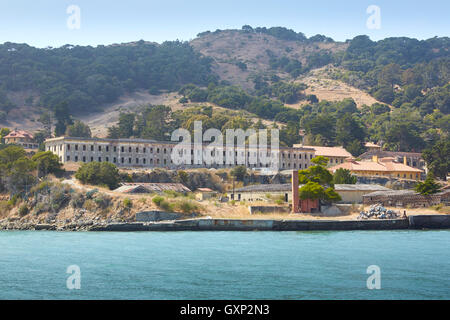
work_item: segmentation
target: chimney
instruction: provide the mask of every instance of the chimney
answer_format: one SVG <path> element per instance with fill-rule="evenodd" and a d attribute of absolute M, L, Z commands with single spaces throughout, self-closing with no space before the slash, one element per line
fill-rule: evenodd
<path fill-rule="evenodd" d="M 373 155 L 372 158 L 372 162 L 374 162 L 378 163 L 378 156 L 377 155 Z"/>
<path fill-rule="evenodd" d="M 407 165 L 407 159 L 405 155 L 403 158 L 403 164 L 406 165 Z"/>
<path fill-rule="evenodd" d="M 292 213 L 298 213 L 300 212 L 299 205 L 299 183 L 298 172 L 297 170 L 293 170 L 292 173 L 292 183 L 291 181 L 292 189 Z"/>

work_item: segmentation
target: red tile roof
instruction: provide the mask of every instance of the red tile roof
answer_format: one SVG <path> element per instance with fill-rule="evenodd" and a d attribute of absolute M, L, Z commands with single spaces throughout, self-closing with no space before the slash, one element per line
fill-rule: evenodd
<path fill-rule="evenodd" d="M 366 161 L 357 161 L 353 160 L 331 167 L 329 170 L 333 172 L 340 168 L 347 169 L 351 171 L 361 171 L 394 172 L 403 172 L 420 173 L 423 171 L 418 169 L 402 164 L 404 163 L 395 162 L 388 158 L 381 158 L 378 162 Z"/>
<path fill-rule="evenodd" d="M 23 138 L 34 139 L 34 136 L 30 133 L 26 131 L 22 130 L 13 130 L 13 131 L 9 133 L 6 137 L 4 137 L 5 139 L 10 138 Z"/>

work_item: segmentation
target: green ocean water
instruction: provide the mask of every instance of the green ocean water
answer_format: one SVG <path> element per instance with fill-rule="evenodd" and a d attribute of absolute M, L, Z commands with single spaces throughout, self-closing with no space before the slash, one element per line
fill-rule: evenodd
<path fill-rule="evenodd" d="M 450 231 L 406 231 L 307 232 L 159 232 L 121 233 L 21 231 L 0 231 L 0 299 L 450 299 Z M 381 290 L 368 290 L 366 282 L 368 277 L 367 268 L 373 264 L 380 268 Z M 71 264 L 80 268 L 80 289 L 67 289 L 67 279 L 72 275 L 65 272 Z"/>

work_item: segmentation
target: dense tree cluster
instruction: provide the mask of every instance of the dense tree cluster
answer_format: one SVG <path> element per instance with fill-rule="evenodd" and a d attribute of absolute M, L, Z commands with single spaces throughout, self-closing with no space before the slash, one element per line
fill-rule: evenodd
<path fill-rule="evenodd" d="M 37 104 L 46 107 L 51 108 L 65 102 L 71 114 L 82 111 L 93 111 L 103 104 L 115 101 L 121 94 L 139 89 L 145 89 L 157 94 L 160 90 L 174 91 L 186 83 L 192 83 L 204 85 L 215 79 L 210 70 L 210 59 L 200 56 L 188 43 L 175 41 L 160 44 L 140 42 L 118 45 L 93 47 L 87 46 L 74 46 L 68 45 L 58 48 L 38 49 L 25 44 L 7 43 L 0 45 L 0 81 L 3 90 L 8 91 L 31 89 L 39 93 L 40 98 Z M 0 89 L 0 111 L 7 112 L 12 106 Z"/>

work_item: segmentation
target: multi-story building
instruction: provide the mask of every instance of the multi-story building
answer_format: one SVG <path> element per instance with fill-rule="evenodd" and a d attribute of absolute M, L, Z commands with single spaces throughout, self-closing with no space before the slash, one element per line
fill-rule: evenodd
<path fill-rule="evenodd" d="M 4 137 L 5 144 L 14 144 L 19 145 L 26 149 L 38 149 L 39 145 L 34 141 L 34 136 L 30 133 L 26 131 L 22 130 L 13 130 L 13 131 L 8 134 L 8 135 Z"/>
<path fill-rule="evenodd" d="M 301 147 L 272 149 L 263 150 L 256 147 L 216 147 L 212 148 L 208 145 L 201 145 L 199 150 L 196 145 L 187 145 L 180 148 L 179 143 L 137 139 L 108 139 L 60 137 L 46 140 L 45 145 L 46 151 L 50 151 L 57 155 L 62 163 L 75 162 L 81 163 L 96 162 L 111 162 L 119 167 L 132 168 L 150 168 L 161 167 L 170 169 L 195 168 L 227 168 L 242 164 L 250 168 L 273 168 L 274 164 L 278 170 L 305 169 L 311 165 L 311 159 L 315 156 L 314 149 Z M 189 161 L 179 164 L 173 160 L 172 152 L 178 152 L 180 156 L 190 153 Z M 204 155 L 206 150 L 211 153 L 211 158 L 220 159 L 220 161 L 209 161 Z M 214 156 L 221 155 L 221 157 Z"/>
<path fill-rule="evenodd" d="M 405 165 L 422 170 L 426 171 L 426 164 L 423 158 L 421 153 L 409 152 L 400 152 L 384 151 L 379 149 L 377 150 L 370 150 L 364 153 L 359 156 L 362 160 L 370 160 L 374 157 L 381 158 L 389 157 L 393 158 L 398 162 L 404 163 Z"/>
<path fill-rule="evenodd" d="M 398 162 L 394 157 L 379 158 L 375 155 L 371 161 L 357 161 L 351 158 L 347 160 L 342 164 L 329 168 L 332 173 L 335 173 L 339 168 L 350 170 L 354 174 L 358 176 L 376 176 L 400 179 L 420 180 L 421 178 L 422 170 L 409 166 L 404 163 Z"/>

